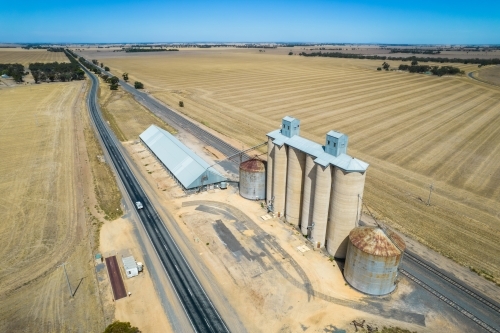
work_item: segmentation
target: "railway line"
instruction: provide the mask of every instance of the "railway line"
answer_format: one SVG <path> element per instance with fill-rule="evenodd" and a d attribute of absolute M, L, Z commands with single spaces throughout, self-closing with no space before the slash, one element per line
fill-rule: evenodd
<path fill-rule="evenodd" d="M 400 269 L 400 273 L 407 277 L 409 279 L 417 284 L 438 298 L 443 302 L 450 306 L 471 320 L 483 329 L 488 332 L 495 333 L 499 333 L 500 331 L 492 327 L 483 321 L 478 318 L 473 314 L 459 305 L 455 302 L 443 295 L 438 291 L 417 278 L 403 269 Z"/>
<path fill-rule="evenodd" d="M 213 147 L 218 150 L 226 156 L 237 155 L 240 151 L 199 126 L 195 123 L 177 113 L 145 93 L 137 90 L 132 87 L 120 79 L 121 86 L 135 97 L 137 101 L 175 128 L 185 130 L 193 135 L 203 142 Z M 498 321 L 500 317 L 500 307 L 468 288 L 464 285 L 450 278 L 436 269 L 430 266 L 407 251 L 404 256 L 410 260 L 408 264 L 420 267 L 428 275 L 454 288 L 460 292 L 472 298 L 488 309 L 487 314 L 483 311 L 483 316 L 493 315 L 491 322 L 500 328 Z M 500 333 L 500 329 L 494 327 L 480 318 L 453 299 L 452 293 L 445 295 L 436 288 L 425 282 L 415 274 L 410 272 L 406 268 L 399 271 L 406 277 L 437 297 L 443 302 L 450 306 L 472 321 L 487 332 Z M 243 158 L 248 159 L 248 155 L 245 154 Z"/>
<path fill-rule="evenodd" d="M 492 309 L 497 312 L 500 317 L 500 307 L 494 304 L 488 300 L 467 288 L 462 284 L 450 278 L 444 274 L 435 269 L 416 257 L 409 253 L 405 253 L 405 258 L 409 259 L 413 261 L 419 265 L 423 267 L 428 271 L 436 275 L 440 278 L 444 280 L 451 285 L 474 298 L 488 307 Z"/>

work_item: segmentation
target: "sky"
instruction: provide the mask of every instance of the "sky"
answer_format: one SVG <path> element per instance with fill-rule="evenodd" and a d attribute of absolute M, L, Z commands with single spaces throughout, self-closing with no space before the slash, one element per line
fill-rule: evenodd
<path fill-rule="evenodd" d="M 500 44 L 500 1 L 485 0 L 476 2 L 456 0 L 384 1 L 353 0 L 349 1 L 271 1 L 215 1 L 178 0 L 174 1 L 130 0 L 90 1 L 46 0 L 26 0 L 22 1 L 2 0 L 2 15 L 0 19 L 0 43 L 62 43 L 181 42 L 310 42 L 416 44 Z"/>

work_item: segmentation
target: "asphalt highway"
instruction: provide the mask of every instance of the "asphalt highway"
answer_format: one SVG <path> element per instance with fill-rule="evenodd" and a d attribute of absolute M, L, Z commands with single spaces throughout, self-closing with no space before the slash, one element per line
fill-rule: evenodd
<path fill-rule="evenodd" d="M 99 83 L 95 75 L 84 69 L 93 82 L 87 100 L 88 108 L 95 126 L 100 136 L 102 142 L 129 197 L 133 203 L 140 201 L 143 205 L 144 209 L 139 209 L 134 205 L 138 215 L 154 248 L 193 327 L 196 332 L 229 332 L 225 323 L 215 308 L 170 234 L 122 155 L 117 139 L 103 120 L 97 100 L 97 90 Z"/>

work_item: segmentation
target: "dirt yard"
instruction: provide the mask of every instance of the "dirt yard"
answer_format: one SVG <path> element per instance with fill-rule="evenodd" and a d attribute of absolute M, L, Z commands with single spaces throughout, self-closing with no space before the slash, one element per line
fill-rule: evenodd
<path fill-rule="evenodd" d="M 54 62 L 69 62 L 64 52 L 48 52 L 47 50 L 37 49 L 32 49 L 28 50 L 20 48 L 0 48 L 0 63 L 4 64 L 11 63 L 19 63 L 27 67 L 31 63 L 39 62 L 43 63 Z"/>
<path fill-rule="evenodd" d="M 91 247 L 90 222 L 85 210 L 86 152 L 81 150 L 82 133 L 80 117 L 82 111 L 86 82 L 56 83 L 0 89 L 0 153 L 2 157 L 0 161 L 0 221 L 0 238 L 2 245 L 0 252 L 5 265 L 0 272 L 0 332 L 98 332 L 104 328 L 106 320 L 103 313 L 94 273 Z M 66 269 L 74 297 L 70 296 L 62 263 L 66 263 Z"/>
<path fill-rule="evenodd" d="M 137 276 L 130 279 L 126 277 L 121 260 L 122 256 L 128 256 L 133 255 L 135 260 L 144 263 L 141 250 L 136 238 L 134 237 L 133 226 L 129 220 L 121 218 L 114 221 L 104 224 L 101 230 L 101 251 L 105 256 L 116 255 L 121 271 L 125 286 L 127 292 L 131 292 L 131 296 L 115 301 L 115 319 L 128 322 L 137 327 L 144 333 L 167 332 L 173 332 L 167 319 L 161 304 L 156 293 L 147 267 Z M 107 302 L 110 302 L 111 289 L 107 291 Z M 106 280 L 103 284 L 107 284 L 107 275 Z"/>
<path fill-rule="evenodd" d="M 264 220 L 260 217 L 267 213 L 258 202 L 243 199 L 234 187 L 224 190 L 215 190 L 185 197 L 179 194 L 174 181 L 160 168 L 154 166 L 154 157 L 139 144 L 125 146 L 154 191 L 159 201 L 170 208 L 177 221 L 177 225 L 187 237 L 190 255 L 207 267 L 249 332 L 356 332 L 351 322 L 366 320 L 366 324 L 376 327 L 391 326 L 403 327 L 413 332 L 434 332 L 438 330 L 460 331 L 466 327 L 473 329 L 473 323 L 467 321 L 443 303 L 436 302 L 434 296 L 405 279 L 401 279 L 396 291 L 390 295 L 382 297 L 367 297 L 347 286 L 339 268 L 340 263 L 333 261 L 323 252 L 314 251 L 309 244 L 295 228 L 276 219 Z"/>
<path fill-rule="evenodd" d="M 88 52 L 88 58 L 97 58 L 110 66 L 115 76 L 127 71 L 131 81 L 140 80 L 152 95 L 197 121 L 250 146 L 264 141 L 267 132 L 279 127 L 281 117 L 288 115 L 300 118 L 303 136 L 322 143 L 327 130 L 334 129 L 349 134 L 349 154 L 370 163 L 365 192 L 365 203 L 375 211 L 380 219 L 465 266 L 471 266 L 500 278 L 500 241 L 500 186 L 500 115 L 500 90 L 474 81 L 466 77 L 439 77 L 394 71 L 376 71 L 379 61 L 287 56 L 282 50 L 261 52 L 257 50 L 224 49 L 220 50 L 183 50 L 166 54 L 144 55 Z M 430 183 L 433 187 L 431 206 L 426 206 Z M 477 66 L 458 64 L 464 71 Z M 185 108 L 178 108 L 178 100 L 183 100 Z M 399 65 L 391 62 L 392 67 Z"/>

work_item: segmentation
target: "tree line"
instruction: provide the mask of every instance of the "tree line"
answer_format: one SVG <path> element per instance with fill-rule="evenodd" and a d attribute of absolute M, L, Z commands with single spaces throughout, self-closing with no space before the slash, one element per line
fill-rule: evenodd
<path fill-rule="evenodd" d="M 368 55 L 352 54 L 336 52 L 324 52 L 326 53 L 321 52 L 314 52 L 308 53 L 302 52 L 298 54 L 306 57 L 321 57 L 344 58 L 362 59 L 381 60 L 408 61 L 428 62 L 447 63 L 479 64 L 479 66 L 492 65 L 496 65 L 500 64 L 500 58 L 482 59 L 477 58 L 473 59 L 447 58 L 437 57 L 418 57 L 414 56 L 410 57 L 393 57 L 373 55 Z"/>
<path fill-rule="evenodd" d="M 27 74 L 24 70 L 24 66 L 20 64 L 16 63 L 17 64 L 0 64 L 0 74 L 2 75 L 6 75 L 12 77 L 15 81 L 16 82 L 23 82 L 23 76 Z"/>
<path fill-rule="evenodd" d="M 432 50 L 414 49 L 390 49 L 390 53 L 402 53 L 421 54 L 439 54 L 442 52 L 439 50 Z"/>
<path fill-rule="evenodd" d="M 459 68 L 452 66 L 444 66 L 438 67 L 440 66 L 418 65 L 407 65 L 401 64 L 398 69 L 400 70 L 407 71 L 411 73 L 424 73 L 429 72 L 434 75 L 441 76 L 446 75 L 450 75 L 465 74 L 464 71 Z"/>
<path fill-rule="evenodd" d="M 124 51 L 128 53 L 131 52 L 153 52 L 170 51 L 180 51 L 177 49 L 168 49 L 158 48 L 154 49 L 136 48 L 125 48 Z"/>
<path fill-rule="evenodd" d="M 51 82 L 57 81 L 64 82 L 75 80 L 81 80 L 84 78 L 85 74 L 78 63 L 74 58 L 75 55 L 70 51 L 62 48 L 58 48 L 56 52 L 64 52 L 70 63 L 60 63 L 56 62 L 50 63 L 30 63 L 29 68 L 36 83 L 40 82 L 44 82 L 48 80 Z"/>
<path fill-rule="evenodd" d="M 50 82 L 59 81 L 64 82 L 74 80 L 80 80 L 84 78 L 84 72 L 78 65 L 70 63 L 62 63 L 55 62 L 51 63 L 30 63 L 29 68 L 36 83 L 43 81 L 42 82 L 49 80 Z"/>

